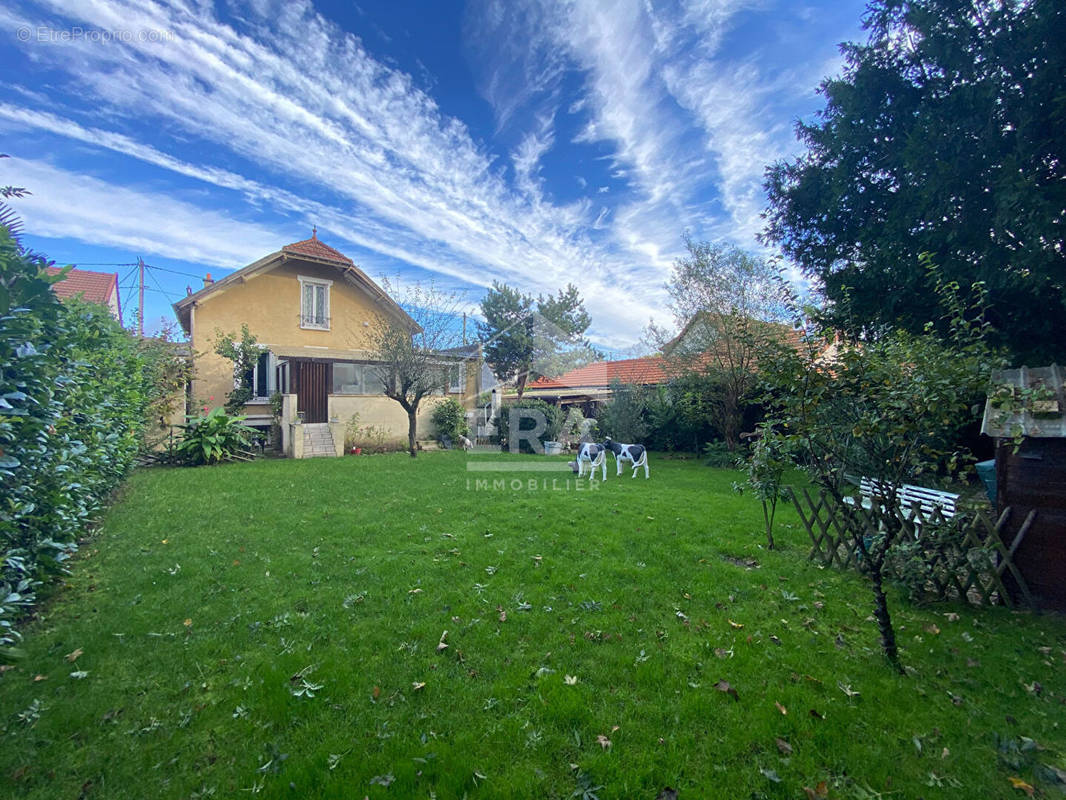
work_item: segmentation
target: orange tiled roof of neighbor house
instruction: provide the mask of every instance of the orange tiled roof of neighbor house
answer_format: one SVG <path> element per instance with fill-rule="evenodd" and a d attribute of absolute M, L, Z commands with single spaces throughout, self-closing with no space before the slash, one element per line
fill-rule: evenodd
<path fill-rule="evenodd" d="M 317 228 L 313 228 L 312 237 L 308 239 L 283 246 L 282 251 L 295 254 L 308 256 L 353 266 L 353 261 L 339 251 L 317 239 Z"/>
<path fill-rule="evenodd" d="M 112 297 L 118 293 L 117 274 L 75 269 L 71 269 L 64 279 L 52 286 L 53 291 L 58 298 L 65 299 L 81 296 L 87 301 L 105 305 L 109 305 Z M 55 275 L 61 272 L 60 268 L 48 267 L 46 272 L 50 275 Z"/>
<path fill-rule="evenodd" d="M 643 357 L 614 361 L 597 362 L 567 372 L 555 378 L 541 378 L 529 385 L 527 389 L 544 389 L 586 386 L 607 386 L 615 379 L 627 384 L 657 384 L 665 382 L 668 378 L 665 360 L 659 357 Z"/>

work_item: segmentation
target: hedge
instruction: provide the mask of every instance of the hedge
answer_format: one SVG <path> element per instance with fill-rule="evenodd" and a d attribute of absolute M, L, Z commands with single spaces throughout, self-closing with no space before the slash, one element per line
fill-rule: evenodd
<path fill-rule="evenodd" d="M 17 657 L 15 621 L 34 604 L 42 587 L 64 573 L 64 563 L 76 549 L 76 543 L 134 463 L 157 391 L 162 351 L 133 338 L 99 305 L 76 301 L 60 304 L 50 288 L 57 279 L 46 274 L 47 260 L 26 251 L 0 225 L 0 661 Z"/>

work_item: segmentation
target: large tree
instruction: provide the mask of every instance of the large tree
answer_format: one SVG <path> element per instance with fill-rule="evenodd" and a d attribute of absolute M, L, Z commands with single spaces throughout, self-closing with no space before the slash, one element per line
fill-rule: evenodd
<path fill-rule="evenodd" d="M 864 20 L 868 42 L 843 44 L 843 74 L 820 84 L 827 105 L 814 122 L 797 124 L 797 135 L 807 149 L 797 159 L 775 163 L 766 173 L 770 205 L 765 236 L 821 285 L 827 299 L 824 320 L 857 335 L 896 325 L 917 333 L 939 314 L 917 257 L 930 252 L 947 278 L 964 286 L 982 280 L 988 291 L 993 340 L 1008 347 L 1018 362 L 1062 361 L 1066 354 L 1066 252 L 1063 229 L 1066 206 L 1066 47 L 1062 46 L 1066 8 L 1060 0 L 874 0 Z"/>
<path fill-rule="evenodd" d="M 453 362 L 441 352 L 461 344 L 461 337 L 455 321 L 461 312 L 458 295 L 434 287 L 415 284 L 403 291 L 397 291 L 386 282 L 383 287 L 390 296 L 396 297 L 407 315 L 382 314 L 371 329 L 371 348 L 385 395 L 399 403 L 407 414 L 409 424 L 408 437 L 409 451 L 412 458 L 417 456 L 416 438 L 418 409 L 426 396 L 446 392 L 448 384 L 448 368 Z"/>
<path fill-rule="evenodd" d="M 687 385 L 700 384 L 706 387 L 703 402 L 710 415 L 710 421 L 721 433 L 730 451 L 738 446 L 745 412 L 757 387 L 755 343 L 763 335 L 785 336 L 789 328 L 774 321 L 782 318 L 785 309 L 781 283 L 777 279 L 777 271 L 770 263 L 729 244 L 693 241 L 687 234 L 684 239 L 688 255 L 676 261 L 667 288 L 671 300 L 670 307 L 681 333 L 671 340 L 666 332 L 651 325 L 648 331 L 649 343 L 663 351 L 669 370 Z"/>
<path fill-rule="evenodd" d="M 528 382 L 545 375 L 555 375 L 594 359 L 598 356 L 583 336 L 591 322 L 577 288 L 569 284 L 554 295 L 539 295 L 536 299 L 509 286 L 495 282 L 480 304 L 484 321 L 477 321 L 478 335 L 484 346 L 483 350 L 486 362 L 501 381 L 515 380 L 518 397 L 521 397 Z"/>

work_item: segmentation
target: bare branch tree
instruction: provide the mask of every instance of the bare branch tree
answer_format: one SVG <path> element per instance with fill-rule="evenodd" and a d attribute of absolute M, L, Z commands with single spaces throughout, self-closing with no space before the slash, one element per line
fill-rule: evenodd
<path fill-rule="evenodd" d="M 461 344 L 461 330 L 457 324 L 461 312 L 459 295 L 431 285 L 414 284 L 398 290 L 385 279 L 382 287 L 388 295 L 394 298 L 406 314 L 379 314 L 371 333 L 371 351 L 378 364 L 377 371 L 386 395 L 401 405 L 408 417 L 408 442 L 411 457 L 416 457 L 417 414 L 424 397 L 447 390 L 449 358 L 441 352 Z"/>
<path fill-rule="evenodd" d="M 681 333 L 672 340 L 663 329 L 650 325 L 646 332 L 649 343 L 664 353 L 670 370 L 674 375 L 699 377 L 707 382 L 707 400 L 714 413 L 713 423 L 719 428 L 730 451 L 737 447 L 745 410 L 756 387 L 753 336 L 773 333 L 782 337 L 788 327 L 775 325 L 785 314 L 784 296 L 774 266 L 733 246 L 694 241 L 686 235 L 685 242 L 689 255 L 676 261 L 667 288 L 671 299 L 670 308 Z"/>

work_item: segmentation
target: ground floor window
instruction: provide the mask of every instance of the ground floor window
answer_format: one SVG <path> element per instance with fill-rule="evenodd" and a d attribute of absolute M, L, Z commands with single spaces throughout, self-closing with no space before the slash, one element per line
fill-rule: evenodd
<path fill-rule="evenodd" d="M 380 373 L 380 367 L 374 364 L 347 362 L 334 362 L 333 369 L 332 393 L 350 395 L 384 395 L 384 387 Z"/>

